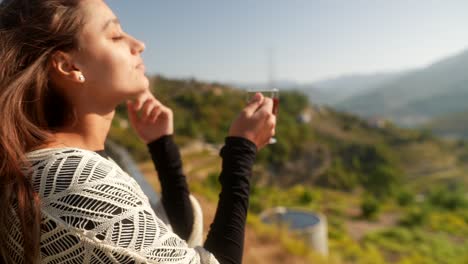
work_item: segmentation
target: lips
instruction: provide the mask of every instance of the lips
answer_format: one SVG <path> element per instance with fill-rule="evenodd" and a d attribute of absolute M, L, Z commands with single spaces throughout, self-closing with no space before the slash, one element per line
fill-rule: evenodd
<path fill-rule="evenodd" d="M 144 71 L 145 70 L 145 66 L 144 63 L 141 63 L 137 65 L 136 68 L 139 69 L 143 70 Z"/>

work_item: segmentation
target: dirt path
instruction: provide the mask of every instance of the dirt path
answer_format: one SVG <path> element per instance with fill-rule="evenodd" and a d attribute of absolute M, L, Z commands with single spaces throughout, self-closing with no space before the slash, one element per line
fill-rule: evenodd
<path fill-rule="evenodd" d="M 359 241 L 368 233 L 380 230 L 397 225 L 400 218 L 400 214 L 391 212 L 385 213 L 380 214 L 378 218 L 375 222 L 370 222 L 372 221 L 358 219 L 357 217 L 360 213 L 351 212 L 350 219 L 354 218 L 357 220 L 349 220 L 346 222 L 346 226 L 348 233 L 354 240 Z"/>

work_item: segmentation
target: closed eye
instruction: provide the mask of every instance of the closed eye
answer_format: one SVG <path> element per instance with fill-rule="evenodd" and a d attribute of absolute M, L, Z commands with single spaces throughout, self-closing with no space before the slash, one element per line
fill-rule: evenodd
<path fill-rule="evenodd" d="M 123 35 L 118 35 L 120 36 L 116 36 L 112 38 L 112 40 L 117 41 L 123 39 Z"/>

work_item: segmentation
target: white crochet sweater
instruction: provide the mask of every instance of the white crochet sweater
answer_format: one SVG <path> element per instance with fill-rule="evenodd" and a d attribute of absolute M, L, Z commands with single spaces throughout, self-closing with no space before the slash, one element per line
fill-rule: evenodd
<path fill-rule="evenodd" d="M 32 181 L 34 189 L 41 196 L 42 217 L 41 250 L 41 263 L 208 263 L 218 263 L 214 256 L 201 247 L 191 248 L 165 225 L 154 213 L 147 198 L 136 181 L 111 160 L 105 159 L 95 152 L 74 148 L 62 148 L 58 149 L 44 149 L 30 152 L 27 156 L 32 165 Z M 16 263 L 22 263 L 22 238 L 19 228 L 19 223 L 13 207 L 8 240 L 9 250 Z"/>

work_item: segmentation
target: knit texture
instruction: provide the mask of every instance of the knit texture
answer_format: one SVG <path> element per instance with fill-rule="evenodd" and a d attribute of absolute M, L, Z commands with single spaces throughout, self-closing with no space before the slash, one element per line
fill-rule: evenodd
<path fill-rule="evenodd" d="M 189 248 L 186 242 L 170 231 L 166 226 L 154 213 L 147 198 L 136 181 L 111 160 L 106 159 L 94 152 L 75 148 L 63 148 L 59 149 L 44 149 L 30 152 L 27 156 L 32 165 L 30 169 L 31 180 L 34 188 L 41 198 L 41 215 L 42 219 L 41 236 L 41 263 L 210 263 L 218 263 L 212 254 L 201 248 Z M 22 263 L 22 238 L 19 228 L 19 222 L 14 212 L 15 205 L 12 205 L 8 242 L 10 253 L 16 263 Z"/>

